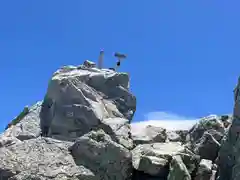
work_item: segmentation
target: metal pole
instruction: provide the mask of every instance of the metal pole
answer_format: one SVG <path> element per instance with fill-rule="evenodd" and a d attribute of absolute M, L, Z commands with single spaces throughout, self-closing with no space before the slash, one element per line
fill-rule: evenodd
<path fill-rule="evenodd" d="M 98 68 L 101 69 L 102 69 L 103 65 L 104 56 L 104 52 L 103 48 L 100 52 L 100 53 L 98 61 Z"/>

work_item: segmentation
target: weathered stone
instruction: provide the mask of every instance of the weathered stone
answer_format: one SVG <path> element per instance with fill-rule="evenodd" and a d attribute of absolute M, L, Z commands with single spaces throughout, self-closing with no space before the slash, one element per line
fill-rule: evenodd
<path fill-rule="evenodd" d="M 131 137 L 129 120 L 121 118 L 110 118 L 106 119 L 103 119 L 103 124 L 105 124 L 111 128 L 112 133 L 110 132 L 106 132 L 116 138 L 117 142 L 119 143 L 128 149 L 132 149 L 133 147 L 133 139 L 132 141 Z M 107 129 L 103 127 L 104 131 L 105 130 Z"/>
<path fill-rule="evenodd" d="M 195 154 L 189 150 L 185 148 L 184 151 L 183 151 L 178 155 L 181 155 L 181 157 L 185 165 L 188 170 L 189 174 L 194 177 L 196 173 L 198 166 L 200 162 L 200 156 Z"/>
<path fill-rule="evenodd" d="M 37 139 L 32 139 L 24 141 L 20 143 L 14 144 L 8 147 L 0 148 L 0 157 L 1 161 L 0 166 L 0 177 L 3 179 L 19 180 L 28 179 L 33 179 L 58 180 L 70 178 L 80 179 L 84 180 L 87 179 L 91 180 L 95 180 L 93 174 L 90 170 L 85 167 L 75 165 L 74 161 L 72 157 L 68 152 L 68 148 L 71 144 L 66 142 L 62 142 L 51 139 L 45 138 L 39 138 Z"/>
<path fill-rule="evenodd" d="M 165 142 L 167 138 L 167 136 L 166 129 L 160 127 L 156 127 L 149 125 L 148 125 L 139 133 L 132 132 L 132 135 L 133 141 L 135 145 L 142 144 L 147 144 L 161 142 Z"/>
<path fill-rule="evenodd" d="M 220 149 L 217 164 L 218 162 L 218 170 L 217 177 L 218 175 L 218 180 L 236 180 L 240 179 L 240 173 L 239 175 L 240 167 L 240 153 L 239 155 L 240 141 L 239 137 L 240 131 L 240 101 L 240 79 L 239 77 L 238 83 L 234 91 L 234 108 L 233 112 L 232 123 L 226 133 L 221 143 L 221 147 Z"/>
<path fill-rule="evenodd" d="M 197 175 L 194 180 L 210 180 L 210 179 L 212 176 L 212 165 L 213 165 L 211 160 L 202 159 L 199 165 L 199 166 L 198 170 Z"/>
<path fill-rule="evenodd" d="M 170 131 L 160 127 L 148 126 L 137 134 L 131 130 L 130 123 L 136 110 L 136 97 L 129 92 L 129 76 L 125 73 L 119 73 L 109 69 L 96 69 L 96 64 L 90 61 L 85 61 L 83 65 L 77 66 L 65 66 L 56 71 L 50 80 L 44 100 L 29 108 L 27 107 L 11 122 L 9 127 L 0 136 L 0 179 L 7 180 L 106 180 L 205 180 L 215 180 L 216 176 L 220 180 L 240 180 L 240 156 L 239 152 L 240 146 L 240 101 L 239 84 L 235 90 L 235 103 L 233 116 L 229 115 L 218 116 L 214 115 L 203 118 L 188 131 Z"/>
<path fill-rule="evenodd" d="M 11 136 L 10 137 L 4 136 L 0 136 L 0 148 L 10 146 L 17 143 L 20 143 L 21 141 L 15 137 Z"/>
<path fill-rule="evenodd" d="M 109 135 L 105 134 L 103 130 L 93 131 L 77 139 L 75 143 L 69 149 L 71 152 L 77 165 L 86 167 L 92 171 L 97 179 L 112 180 L 123 180 L 128 179 L 131 175 L 132 171 L 131 158 L 131 154 L 129 150 L 118 144 L 113 141 Z"/>
<path fill-rule="evenodd" d="M 57 71 L 53 76 L 49 83 L 47 93 L 44 99 L 40 116 L 41 118 L 41 128 L 45 136 L 47 136 L 63 140 L 73 141 L 77 138 L 93 130 L 102 129 L 109 132 L 109 134 L 121 143 L 130 148 L 132 147 L 132 143 L 129 138 L 130 130 L 129 123 L 133 116 L 136 109 L 136 98 L 129 91 L 129 76 L 125 73 L 120 73 L 103 69 L 101 70 L 93 67 L 89 68 L 84 66 L 79 66 L 78 68 L 70 67 L 72 68 L 66 67 Z M 117 133 L 112 129 L 112 124 L 120 124 L 121 128 Z"/>
<path fill-rule="evenodd" d="M 207 159 L 213 161 L 217 158 L 219 149 L 220 149 L 220 144 L 212 135 L 207 132 L 205 132 L 200 141 L 196 146 L 195 151 L 195 153 L 200 155 L 201 159 Z"/>
<path fill-rule="evenodd" d="M 85 61 L 84 61 L 83 65 L 88 68 L 95 68 L 96 66 L 96 64 L 95 63 L 88 60 L 87 60 Z"/>
<path fill-rule="evenodd" d="M 232 118 L 234 118 L 230 115 L 221 115 L 220 118 L 223 123 L 224 127 L 227 128 L 231 125 L 232 121 Z"/>
<path fill-rule="evenodd" d="M 39 115 L 41 108 L 41 102 L 38 102 L 31 107 L 29 108 L 28 113 L 24 114 L 24 116 L 21 116 L 22 118 L 18 123 L 14 124 L 10 127 L 3 133 L 0 136 L 11 137 L 11 136 L 15 137 L 20 140 L 25 140 L 39 137 L 41 132 L 40 123 L 40 119 Z"/>
<path fill-rule="evenodd" d="M 173 131 L 168 131 L 166 132 L 167 134 L 167 140 L 171 142 L 182 142 L 183 141 L 181 137 L 177 132 Z"/>
<path fill-rule="evenodd" d="M 195 142 L 199 141 L 199 139 L 203 136 L 204 132 L 209 131 L 209 133 L 217 131 L 223 135 L 225 131 L 223 124 L 219 117 L 215 115 L 212 115 L 205 117 L 201 119 L 200 120 L 193 128 L 189 131 L 190 137 L 191 142 L 195 143 Z"/>
<path fill-rule="evenodd" d="M 180 155 L 175 155 L 177 156 L 174 156 L 171 162 L 170 167 L 170 171 L 168 176 L 168 180 L 191 180 L 191 177 L 184 163 L 183 163 L 182 159 Z"/>
<path fill-rule="evenodd" d="M 13 125 L 15 125 L 21 121 L 24 117 L 25 116 L 29 113 L 29 109 L 28 106 L 25 106 L 21 113 L 15 118 L 11 121 L 5 129 L 5 130 L 12 126 Z"/>
<path fill-rule="evenodd" d="M 145 172 L 145 173 L 156 176 L 162 177 L 166 177 L 168 172 L 168 165 L 172 157 L 173 156 L 179 153 L 184 150 L 180 143 L 176 143 L 170 142 L 172 143 L 159 143 L 147 144 L 139 145 L 132 150 L 132 158 L 133 166 L 136 170 Z"/>
<path fill-rule="evenodd" d="M 111 70 L 99 69 L 95 68 L 93 63 L 89 62 L 85 62 L 85 64 L 77 67 L 73 66 L 65 66 L 55 72 L 49 83 L 48 89 L 43 102 L 40 102 L 29 108 L 27 112 L 21 113 L 23 116 L 13 123 L 13 125 L 0 135 L 0 178 L 4 180 L 65 180 L 69 179 L 76 180 L 130 180 L 132 173 L 132 160 L 130 151 L 133 147 L 130 130 L 130 122 L 136 109 L 136 98 L 129 91 L 129 79 L 128 74 L 115 72 Z"/>
<path fill-rule="evenodd" d="M 186 143 L 186 142 L 190 141 L 190 137 L 189 132 L 188 130 L 176 130 L 175 132 L 180 136 L 181 140 L 182 143 Z"/>

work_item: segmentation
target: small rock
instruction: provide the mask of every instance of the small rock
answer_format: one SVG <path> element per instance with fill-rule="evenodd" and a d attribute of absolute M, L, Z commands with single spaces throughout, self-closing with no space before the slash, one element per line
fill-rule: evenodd
<path fill-rule="evenodd" d="M 135 145 L 142 144 L 156 143 L 161 142 L 165 142 L 167 138 L 167 136 L 166 129 L 159 127 L 157 127 L 149 125 L 147 126 L 140 131 L 142 132 L 136 132 L 132 131 L 132 135 L 133 141 Z"/>
<path fill-rule="evenodd" d="M 167 175 L 167 167 L 171 160 L 173 156 L 183 151 L 185 147 L 182 147 L 180 143 L 177 143 L 171 142 L 169 143 L 159 143 L 147 144 L 139 145 L 132 150 L 132 160 L 133 166 L 136 170 L 145 172 L 146 173 L 150 175 L 152 175 L 160 177 L 166 177 Z"/>
<path fill-rule="evenodd" d="M 199 165 L 197 174 L 194 180 L 210 180 L 210 179 L 212 175 L 212 166 L 213 164 L 211 160 L 202 159 Z"/>

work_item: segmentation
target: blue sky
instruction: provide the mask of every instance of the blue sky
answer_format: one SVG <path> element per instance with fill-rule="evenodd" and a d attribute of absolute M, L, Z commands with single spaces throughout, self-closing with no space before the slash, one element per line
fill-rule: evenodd
<path fill-rule="evenodd" d="M 42 99 L 46 91 L 48 81 L 54 71 L 61 66 L 70 64 L 75 65 L 81 64 L 86 59 L 97 61 L 100 48 L 105 48 L 105 65 L 110 68 L 116 62 L 111 53 L 118 51 L 128 54 L 128 59 L 122 63 L 121 71 L 129 72 L 131 80 L 131 90 L 137 97 L 137 110 L 134 121 L 145 120 L 148 113 L 161 112 L 172 113 L 186 117 L 199 117 L 211 114 L 223 114 L 232 112 L 233 98 L 232 92 L 240 72 L 240 21 L 239 1 L 162 1 L 158 0 L 146 1 L 135 1 L 123 0 L 118 2 L 107 0 L 97 1 L 90 0 L 86 1 L 80 0 L 64 1 L 60 0 L 42 1 L 0 1 L 0 36 L 1 82 L 0 95 L 2 104 L 0 110 L 1 117 L 0 130 L 27 105 Z M 154 117 L 154 119 L 161 119 L 161 117 Z"/>

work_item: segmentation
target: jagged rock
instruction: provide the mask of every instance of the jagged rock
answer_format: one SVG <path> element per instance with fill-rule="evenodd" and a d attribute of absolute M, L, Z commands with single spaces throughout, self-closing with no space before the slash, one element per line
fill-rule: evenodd
<path fill-rule="evenodd" d="M 210 179 L 212 176 L 212 167 L 213 165 L 211 160 L 202 159 L 199 165 L 199 166 L 198 170 L 197 175 L 194 179 L 195 180 L 210 180 Z"/>
<path fill-rule="evenodd" d="M 233 115 L 221 115 L 220 118 L 223 123 L 225 129 L 226 128 L 227 128 L 231 125 L 233 117 L 231 116 Z"/>
<path fill-rule="evenodd" d="M 97 179 L 111 180 L 115 179 L 118 180 L 122 180 L 130 178 L 132 172 L 131 155 L 130 151 L 118 144 L 113 141 L 110 136 L 105 134 L 103 130 L 93 131 L 77 139 L 73 146 L 69 148 L 71 152 L 77 165 L 86 167 L 92 171 Z"/>
<path fill-rule="evenodd" d="M 136 98 L 129 91 L 129 78 L 127 74 L 105 69 L 96 69 L 94 63 L 86 60 L 85 64 L 77 67 L 73 66 L 66 66 L 56 71 L 50 81 L 46 95 L 43 101 L 36 104 L 28 109 L 29 111 L 15 121 L 5 132 L 0 135 L 0 176 L 3 180 L 7 179 L 14 180 L 64 180 L 69 179 L 82 180 L 100 180 L 102 176 L 103 179 L 116 180 L 130 180 L 132 174 L 131 153 L 129 150 L 133 148 L 133 142 L 131 138 L 130 127 L 130 122 L 136 110 Z"/>
<path fill-rule="evenodd" d="M 17 143 L 20 143 L 21 141 L 15 137 L 11 136 L 9 137 L 5 136 L 1 136 L 0 139 L 0 148 L 10 146 Z"/>
<path fill-rule="evenodd" d="M 199 141 L 199 139 L 203 136 L 204 132 L 208 131 L 211 135 L 216 134 L 215 132 L 219 132 L 223 137 L 223 135 L 225 131 L 223 124 L 220 118 L 216 115 L 211 115 L 206 117 L 205 117 L 201 119 L 200 120 L 189 132 L 191 142 L 195 143 L 195 142 Z"/>
<path fill-rule="evenodd" d="M 175 154 L 179 153 L 184 150 L 184 146 L 183 148 L 180 143 L 176 143 L 170 142 L 172 143 L 161 143 L 145 144 L 136 146 L 132 151 L 132 158 L 133 166 L 136 170 L 145 172 L 146 173 L 153 176 L 166 177 L 168 172 L 168 166 L 171 159 Z"/>
<path fill-rule="evenodd" d="M 167 136 L 167 140 L 171 142 L 183 142 L 183 140 L 181 136 L 180 137 L 180 133 L 179 135 L 176 131 L 168 131 L 166 132 Z"/>
<path fill-rule="evenodd" d="M 61 180 L 69 178 L 75 179 L 90 180 L 96 180 L 93 173 L 90 170 L 83 166 L 77 166 L 74 161 L 68 150 L 68 148 L 72 143 L 57 141 L 52 139 L 46 138 L 37 138 L 28 140 L 6 147 L 0 148 L 0 157 L 1 161 L 0 166 L 0 176 L 3 180 L 7 179 L 14 180 L 20 180 L 27 179 L 31 180 L 34 179 L 57 180 Z"/>
<path fill-rule="evenodd" d="M 225 133 L 225 129 L 222 121 L 220 117 L 221 116 L 211 115 L 204 118 L 203 118 L 189 130 L 189 137 L 190 141 L 187 141 L 186 146 L 190 149 L 195 153 L 199 155 L 203 159 L 208 159 L 213 161 L 217 158 L 219 149 L 220 149 L 220 144 L 223 137 Z"/>
<path fill-rule="evenodd" d="M 181 137 L 181 141 L 184 145 L 185 143 L 190 141 L 190 137 L 189 132 L 188 130 L 176 130 L 175 132 Z"/>
<path fill-rule="evenodd" d="M 167 136 L 166 129 L 160 127 L 156 127 L 151 125 L 148 125 L 139 133 L 132 132 L 132 135 L 133 141 L 135 145 L 142 144 L 147 144 L 161 142 L 165 142 L 167 138 Z"/>
<path fill-rule="evenodd" d="M 221 145 L 220 144 L 210 133 L 206 132 L 205 132 L 200 141 L 196 146 L 195 151 L 195 153 L 200 155 L 201 159 L 207 159 L 213 161 L 217 158 L 219 149 Z"/>
<path fill-rule="evenodd" d="M 239 175 L 240 167 L 240 160 L 239 162 L 240 153 L 239 155 L 240 141 L 239 137 L 240 131 L 240 115 L 239 117 L 240 111 L 240 79 L 239 77 L 238 83 L 234 91 L 234 107 L 233 112 L 232 123 L 226 133 L 222 141 L 221 146 L 219 153 L 218 160 L 218 171 L 217 176 L 218 174 L 218 180 L 236 180 L 240 179 L 240 173 Z"/>
<path fill-rule="evenodd" d="M 110 127 L 112 129 L 107 133 L 109 134 L 113 137 L 115 137 L 119 143 L 128 149 L 132 149 L 133 147 L 133 140 L 131 138 L 130 127 L 129 120 L 122 118 L 110 118 L 106 119 L 103 119 L 103 123 Z M 107 128 L 102 128 L 106 131 Z"/>
<path fill-rule="evenodd" d="M 199 165 L 201 158 L 200 160 L 200 156 L 195 154 L 191 151 L 186 148 L 185 147 L 184 151 L 183 151 L 179 154 L 181 157 L 185 165 L 188 170 L 189 174 L 193 177 L 195 177 L 197 169 Z"/>
<path fill-rule="evenodd" d="M 191 180 L 191 177 L 185 165 L 182 160 L 181 156 L 180 155 L 176 155 L 175 157 L 174 155 L 170 165 L 170 171 L 167 179 L 170 180 Z"/>
<path fill-rule="evenodd" d="M 35 104 L 31 107 L 27 109 L 29 109 L 26 114 L 22 115 L 22 119 L 18 118 L 18 122 L 13 124 L 12 125 L 11 127 L 7 128 L 5 132 L 0 135 L 0 139 L 2 137 L 15 137 L 20 140 L 25 140 L 39 137 L 41 132 L 40 123 L 40 119 L 39 115 L 41 108 L 41 102 L 39 102 Z"/>
<path fill-rule="evenodd" d="M 87 60 L 85 61 L 84 61 L 83 65 L 88 68 L 95 68 L 96 66 L 96 64 L 95 63 L 88 60 Z"/>
<path fill-rule="evenodd" d="M 125 73 L 120 73 L 109 70 L 100 70 L 96 68 L 89 68 L 85 66 L 81 66 L 77 67 L 65 67 L 57 71 L 53 76 L 49 83 L 47 93 L 43 102 L 41 113 L 41 127 L 45 135 L 59 139 L 66 140 L 74 140 L 79 137 L 92 130 L 103 129 L 113 136 L 121 143 L 130 148 L 132 144 L 131 140 L 129 139 L 130 129 L 129 123 L 133 116 L 136 109 L 136 98 L 129 91 L 129 76 Z M 117 135 L 112 128 L 112 124 L 120 124 L 121 129 Z"/>
<path fill-rule="evenodd" d="M 87 60 L 81 66 L 65 66 L 56 71 L 50 80 L 44 100 L 24 109 L 18 116 L 11 121 L 5 131 L 0 136 L 0 179 L 7 180 L 65 180 L 69 179 L 76 180 L 189 180 L 215 180 L 215 176 L 220 180 L 239 180 L 240 162 L 239 158 L 240 140 L 240 98 L 239 84 L 235 90 L 235 103 L 233 116 L 229 115 L 218 116 L 214 115 L 203 118 L 188 131 L 169 131 L 160 127 L 148 126 L 139 133 L 131 132 L 130 123 L 136 110 L 136 97 L 129 92 L 129 74 L 116 72 L 110 69 L 97 69 L 95 63 Z"/>
<path fill-rule="evenodd" d="M 5 129 L 5 130 L 12 126 L 13 125 L 15 125 L 21 121 L 24 117 L 25 116 L 29 113 L 29 109 L 28 106 L 25 106 L 21 113 L 11 121 Z"/>

